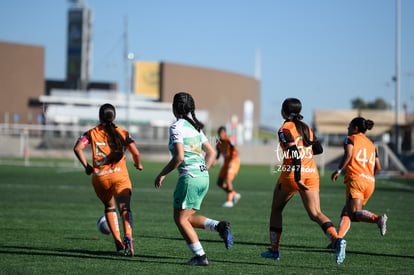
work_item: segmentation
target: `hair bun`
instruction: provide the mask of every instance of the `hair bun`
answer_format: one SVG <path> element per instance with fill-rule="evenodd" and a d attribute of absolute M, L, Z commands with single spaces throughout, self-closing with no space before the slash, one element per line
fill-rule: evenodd
<path fill-rule="evenodd" d="M 373 121 L 368 119 L 369 120 L 365 120 L 366 128 L 367 130 L 371 130 L 373 127 L 374 126 L 374 122 Z"/>

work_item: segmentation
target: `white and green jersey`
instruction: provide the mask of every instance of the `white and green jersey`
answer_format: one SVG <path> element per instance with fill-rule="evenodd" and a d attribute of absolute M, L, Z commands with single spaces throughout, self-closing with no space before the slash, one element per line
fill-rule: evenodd
<path fill-rule="evenodd" d="M 169 143 L 169 149 L 172 155 L 174 154 L 173 149 L 173 143 L 179 143 L 183 144 L 184 150 L 184 159 L 182 163 L 178 166 L 179 176 L 190 175 L 193 177 L 201 177 L 208 176 L 208 173 L 204 157 L 202 153 L 202 144 L 208 141 L 206 137 L 202 131 L 198 132 L 187 120 L 180 118 L 174 124 L 170 126 L 169 132 L 170 136 Z"/>

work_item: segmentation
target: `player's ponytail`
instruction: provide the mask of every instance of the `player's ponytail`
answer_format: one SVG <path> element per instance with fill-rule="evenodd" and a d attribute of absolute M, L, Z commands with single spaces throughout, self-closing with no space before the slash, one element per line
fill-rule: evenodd
<path fill-rule="evenodd" d="M 368 130 L 370 130 L 373 128 L 374 124 L 374 122 L 373 121 L 368 119 L 368 120 L 362 117 L 355 117 L 350 123 L 351 128 L 353 128 L 357 127 L 358 129 L 358 133 L 364 133 Z"/>
<path fill-rule="evenodd" d="M 175 94 L 173 101 L 173 108 L 175 113 L 189 122 L 196 130 L 200 132 L 203 128 L 204 124 L 200 122 L 197 118 L 195 114 L 195 103 L 193 98 L 190 94 L 182 92 Z M 191 118 L 187 115 L 190 113 L 192 118 Z"/>
<path fill-rule="evenodd" d="M 285 116 L 287 121 L 291 121 L 294 122 L 296 128 L 303 139 L 303 143 L 306 147 L 310 146 L 314 144 L 314 141 L 312 141 L 310 135 L 309 126 L 302 122 L 303 117 L 300 113 L 302 108 L 302 105 L 299 99 L 295 98 L 286 98 L 282 105 L 282 112 L 283 112 Z"/>
<path fill-rule="evenodd" d="M 195 114 L 195 113 L 194 109 L 192 112 L 191 110 L 191 115 L 193 119 L 193 120 L 195 123 L 197 131 L 199 131 L 204 128 L 204 124 L 198 120 Z"/>
<path fill-rule="evenodd" d="M 121 160 L 123 156 L 126 149 L 127 144 L 125 140 L 120 133 L 116 130 L 117 126 L 113 122 L 116 116 L 115 106 L 107 103 L 101 106 L 99 112 L 99 117 L 102 124 L 104 128 L 108 135 L 108 140 L 111 151 L 110 156 L 109 154 L 107 163 L 110 164 L 115 163 Z"/>

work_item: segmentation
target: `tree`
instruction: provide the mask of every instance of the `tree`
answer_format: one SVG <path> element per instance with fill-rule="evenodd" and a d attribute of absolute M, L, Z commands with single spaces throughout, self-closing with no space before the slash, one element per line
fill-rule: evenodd
<path fill-rule="evenodd" d="M 351 101 L 352 109 L 366 109 L 366 104 L 364 100 L 362 98 L 358 97 L 352 100 Z"/>
<path fill-rule="evenodd" d="M 352 100 L 351 101 L 351 105 L 353 109 L 362 109 L 381 110 L 386 110 L 390 109 L 391 106 L 383 99 L 378 97 L 374 101 L 370 102 L 365 102 L 362 98 L 358 97 Z"/>

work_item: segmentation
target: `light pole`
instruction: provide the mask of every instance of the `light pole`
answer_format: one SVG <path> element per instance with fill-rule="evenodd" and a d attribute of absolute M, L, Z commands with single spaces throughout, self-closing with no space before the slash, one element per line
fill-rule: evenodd
<path fill-rule="evenodd" d="M 397 155 L 400 153 L 399 138 L 399 115 L 400 93 L 400 0 L 396 0 L 396 62 L 395 66 L 396 64 L 395 70 L 396 68 L 395 79 L 395 151 Z"/>

